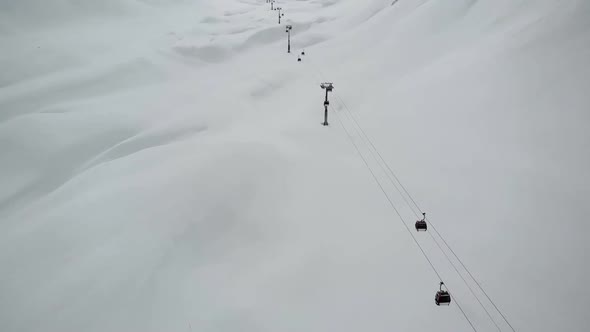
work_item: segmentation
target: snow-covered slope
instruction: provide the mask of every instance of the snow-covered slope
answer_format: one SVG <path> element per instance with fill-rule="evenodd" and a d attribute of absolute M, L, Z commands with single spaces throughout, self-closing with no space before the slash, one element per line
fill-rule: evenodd
<path fill-rule="evenodd" d="M 410 228 L 416 217 L 387 180 L 347 112 L 351 112 L 397 175 L 518 331 L 585 331 L 589 325 L 586 282 L 590 226 L 583 220 L 590 212 L 590 150 L 589 117 L 590 2 L 583 0 L 397 0 L 304 0 L 279 1 L 286 14 L 281 26 L 265 1 L 246 0 L 0 1 L 0 331 L 432 331 L 467 331 L 471 329 L 456 305 L 438 307 L 432 302 L 439 281 L 360 159 L 349 134 Z M 498 330 L 426 232 L 415 235 L 478 331 Z M 321 81 L 334 81 L 329 126 L 324 128 Z M 287 55 L 284 24 L 293 24 L 293 54 Z M 503 332 L 510 330 L 488 302 L 484 303 Z M 295 57 L 303 48 L 307 54 L 299 64 Z"/>

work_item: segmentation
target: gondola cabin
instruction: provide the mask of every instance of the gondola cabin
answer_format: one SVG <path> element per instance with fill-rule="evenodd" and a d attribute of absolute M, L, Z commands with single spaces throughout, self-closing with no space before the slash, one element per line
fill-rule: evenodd
<path fill-rule="evenodd" d="M 427 213 L 422 213 L 423 215 L 423 219 L 421 220 L 416 221 L 415 226 L 415 227 L 418 232 L 421 231 L 427 231 L 427 224 L 425 220 L 425 214 Z"/>
<path fill-rule="evenodd" d="M 415 226 L 416 230 L 419 231 L 427 231 L 427 225 L 426 221 L 422 220 L 418 220 L 420 221 L 416 221 Z"/>
<path fill-rule="evenodd" d="M 438 291 L 435 296 L 435 301 L 436 305 L 440 306 L 441 305 L 450 305 L 451 299 L 450 295 L 447 291 L 441 290 L 443 291 Z"/>
<path fill-rule="evenodd" d="M 440 288 L 437 292 L 435 296 L 435 303 L 437 306 L 444 305 L 450 305 L 451 301 L 451 297 L 447 290 L 442 290 L 442 286 L 445 284 L 442 282 L 440 282 Z"/>

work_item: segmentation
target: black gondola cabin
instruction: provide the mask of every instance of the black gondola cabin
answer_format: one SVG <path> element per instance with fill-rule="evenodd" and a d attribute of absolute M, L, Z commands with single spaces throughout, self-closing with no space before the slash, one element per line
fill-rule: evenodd
<path fill-rule="evenodd" d="M 427 231 L 427 224 L 425 220 L 425 213 L 423 213 L 423 219 L 421 220 L 416 221 L 415 226 L 415 227 L 418 232 L 421 231 Z"/>
<path fill-rule="evenodd" d="M 442 286 L 445 284 L 442 282 L 440 282 L 440 288 L 437 292 L 435 296 L 435 303 L 437 306 L 444 305 L 450 305 L 451 299 L 451 297 L 447 290 L 442 290 Z"/>

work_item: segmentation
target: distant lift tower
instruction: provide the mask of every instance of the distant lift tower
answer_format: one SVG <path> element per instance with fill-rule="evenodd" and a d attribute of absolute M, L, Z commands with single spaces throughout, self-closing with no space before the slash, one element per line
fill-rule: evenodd
<path fill-rule="evenodd" d="M 292 25 L 287 25 L 286 28 L 286 32 L 288 35 L 288 53 L 291 53 L 290 35 L 290 33 L 292 29 Z"/>
<path fill-rule="evenodd" d="M 324 116 L 324 120 L 323 124 L 324 126 L 328 126 L 328 105 L 329 107 L 328 93 L 332 91 L 334 89 L 333 84 L 334 83 L 323 83 L 319 86 L 326 91 L 324 105 L 325 111 Z"/>
<path fill-rule="evenodd" d="M 278 11 L 278 24 L 281 24 L 281 17 L 285 15 L 283 14 L 281 14 L 282 7 L 278 7 L 274 9 Z"/>
<path fill-rule="evenodd" d="M 274 0 L 270 0 L 271 8 L 271 10 L 274 10 L 274 3 L 275 1 Z"/>

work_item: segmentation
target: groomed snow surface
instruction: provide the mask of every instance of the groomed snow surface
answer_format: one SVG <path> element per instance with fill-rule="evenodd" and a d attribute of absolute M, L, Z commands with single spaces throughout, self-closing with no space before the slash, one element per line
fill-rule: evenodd
<path fill-rule="evenodd" d="M 581 0 L 397 0 L 278 0 L 286 15 L 279 26 L 276 13 L 262 0 L 0 0 L 0 331 L 173 331 L 310 332 L 471 331 L 457 305 L 458 301 L 478 331 L 498 331 L 429 235 L 413 231 L 415 216 L 374 159 L 347 112 L 351 112 L 392 169 L 517 331 L 587 331 L 590 325 L 589 245 L 590 185 L 590 1 Z M 447 308 L 433 304 L 439 281 L 402 223 L 406 222 L 457 300 Z M 323 81 L 334 82 L 328 127 L 323 127 Z M 350 140 L 344 126 L 404 219 L 395 214 Z M 511 330 L 487 300 L 483 303 L 503 332 Z M 292 55 L 287 55 L 285 24 L 293 24 Z M 306 54 L 300 64 L 295 58 L 304 49 Z"/>

